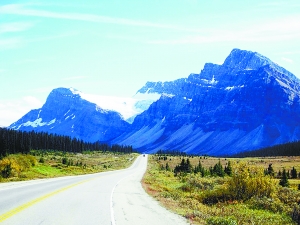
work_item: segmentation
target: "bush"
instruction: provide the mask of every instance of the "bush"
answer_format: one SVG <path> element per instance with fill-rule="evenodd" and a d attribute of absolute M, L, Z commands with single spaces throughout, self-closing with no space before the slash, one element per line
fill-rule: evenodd
<path fill-rule="evenodd" d="M 43 157 L 42 156 L 39 160 L 39 163 L 45 163 L 45 161 Z"/>
<path fill-rule="evenodd" d="M 238 224 L 236 219 L 233 217 L 220 217 L 214 216 L 216 217 L 212 217 L 210 218 L 206 220 L 208 221 L 206 221 L 208 225 L 236 225 Z"/>
<path fill-rule="evenodd" d="M 264 175 L 264 169 L 259 167 L 254 166 L 250 166 L 245 163 L 239 163 L 233 166 L 233 170 L 232 179 L 229 180 L 228 187 L 229 193 L 233 199 L 238 200 L 247 200 L 255 196 L 258 197 L 272 197 L 276 191 L 276 185 L 277 187 L 276 181 L 272 179 L 269 175 Z"/>
<path fill-rule="evenodd" d="M 262 197 L 264 198 L 253 197 L 247 202 L 249 206 L 249 208 L 254 209 L 263 210 L 267 210 L 276 213 L 283 213 L 285 210 L 285 205 L 277 198 L 273 199 L 273 198 Z"/>
<path fill-rule="evenodd" d="M 229 200 L 230 200 L 230 196 L 227 189 L 223 188 L 221 188 L 217 189 L 208 191 L 205 191 L 202 198 L 202 202 L 205 204 L 210 205 L 215 204 L 221 202 L 225 202 Z"/>
<path fill-rule="evenodd" d="M 34 156 L 30 155 L 26 155 L 18 154 L 16 155 L 10 155 L 6 157 L 5 157 L 1 160 L 0 161 L 0 172 L 2 177 L 4 178 L 8 178 L 14 176 L 19 176 L 21 171 L 26 171 L 32 167 L 32 166 L 36 165 L 37 161 Z"/>
<path fill-rule="evenodd" d="M 26 155 L 26 158 L 30 161 L 31 165 L 32 166 L 33 166 L 37 165 L 37 161 L 36 157 L 35 157 L 32 155 Z"/>
<path fill-rule="evenodd" d="M 6 166 L 5 164 L 1 170 L 1 176 L 4 178 L 9 178 L 12 174 L 12 169 L 11 164 L 6 164 Z"/>
<path fill-rule="evenodd" d="M 68 163 L 68 158 L 64 157 L 62 159 L 62 164 L 67 165 Z"/>

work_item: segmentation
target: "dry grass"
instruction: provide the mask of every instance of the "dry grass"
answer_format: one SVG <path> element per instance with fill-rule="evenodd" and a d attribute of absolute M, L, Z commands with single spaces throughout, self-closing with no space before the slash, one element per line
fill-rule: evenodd
<path fill-rule="evenodd" d="M 202 166 L 203 166 L 208 169 L 209 167 L 213 167 L 214 165 L 220 161 L 224 168 L 224 166 L 229 162 L 227 161 L 241 162 L 245 162 L 250 165 L 253 165 L 265 168 L 269 168 L 268 167 L 270 163 L 274 169 L 276 173 L 284 168 L 287 170 L 291 170 L 294 166 L 299 173 L 300 171 L 300 156 L 286 157 L 268 157 L 246 158 L 221 158 L 209 157 L 199 156 L 195 156 L 193 157 L 189 157 L 189 159 L 192 165 L 197 165 L 199 161 L 201 162 Z M 185 159 L 188 157 L 167 156 L 167 160 L 160 159 L 160 164 L 165 166 L 166 163 L 168 163 L 171 169 L 173 170 L 181 161 L 184 157 Z M 157 158 L 158 160 L 158 156 L 154 156 Z"/>
<path fill-rule="evenodd" d="M 202 178 L 197 175 L 188 175 L 184 177 L 175 177 L 172 172 L 160 169 L 166 166 L 166 162 L 170 166 L 171 170 L 180 163 L 183 157 L 167 157 L 167 159 L 162 158 L 158 159 L 158 156 L 150 156 L 147 171 L 142 181 L 144 189 L 161 203 L 165 207 L 178 214 L 188 218 L 191 224 L 263 224 L 267 225 L 284 224 L 295 224 L 290 217 L 294 206 L 279 201 L 280 195 L 271 200 L 267 199 L 255 200 L 247 202 L 239 201 L 226 201 L 210 205 L 204 204 L 202 200 L 206 196 L 214 196 L 214 194 L 222 194 L 222 190 L 226 190 L 226 186 L 227 182 L 230 177 L 221 178 L 213 177 L 206 177 Z M 229 158 L 197 157 L 190 157 L 189 160 L 193 166 L 197 165 L 200 159 L 201 164 L 207 169 L 213 166 L 220 161 L 224 167 L 230 159 L 233 163 L 244 161 L 246 165 L 257 166 L 261 166 L 266 169 L 271 163 L 276 172 L 280 169 L 285 168 L 289 170 L 294 166 L 300 173 L 300 157 L 279 157 L 257 158 L 241 158 L 235 159 Z M 298 199 L 300 195 L 298 191 L 292 191 L 290 197 L 283 195 L 287 199 L 293 198 Z M 300 180 L 294 180 L 290 179 L 290 183 L 296 188 Z M 198 182 L 197 187 L 190 186 L 194 181 Z M 268 211 L 264 207 L 269 207 Z M 277 188 L 281 190 L 279 186 Z"/>
<path fill-rule="evenodd" d="M 95 151 L 96 152 L 87 152 L 83 154 L 79 153 L 66 153 L 55 151 L 32 151 L 31 153 L 38 163 L 34 166 L 18 173 L 12 173 L 12 176 L 8 178 L 2 178 L 0 174 L 0 182 L 5 182 L 23 180 L 27 180 L 41 178 L 45 178 L 62 176 L 73 175 L 86 174 L 107 171 L 121 169 L 125 168 L 130 166 L 134 160 L 138 155 L 137 153 L 127 154 L 115 153 Z M 67 163 L 63 163 L 64 157 Z M 13 155 L 9 156 L 12 157 Z"/>

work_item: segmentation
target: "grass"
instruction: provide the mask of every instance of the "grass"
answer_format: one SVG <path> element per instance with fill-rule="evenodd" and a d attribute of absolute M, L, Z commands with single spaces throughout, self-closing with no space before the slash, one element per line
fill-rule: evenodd
<path fill-rule="evenodd" d="M 15 155 L 11 155 L 1 160 L 0 161 L 0 167 L 6 164 L 11 164 L 12 169 L 10 177 L 4 178 L 0 176 L 0 182 L 4 182 L 36 179 L 41 178 L 60 177 L 58 176 L 76 175 L 93 173 L 128 168 L 139 154 L 134 153 L 130 154 L 104 152 L 99 151 L 79 153 L 66 153 L 55 151 L 31 151 L 31 155 L 23 155 L 19 154 Z M 35 162 L 30 166 L 27 162 L 26 166 L 22 166 L 28 157 Z"/>
<path fill-rule="evenodd" d="M 253 197 L 247 200 L 236 200 L 228 198 L 224 198 L 228 192 L 228 184 L 232 177 L 202 177 L 197 174 L 192 174 L 182 175 L 175 177 L 173 172 L 164 169 L 167 162 L 172 171 L 181 161 L 182 157 L 169 157 L 165 160 L 156 156 L 150 156 L 147 171 L 142 182 L 144 189 L 164 206 L 169 209 L 189 219 L 192 224 L 264 224 L 268 225 L 295 224 L 297 223 L 292 219 L 293 213 L 299 215 L 300 192 L 296 190 L 296 186 L 300 183 L 299 180 L 289 180 L 293 188 L 282 188 L 277 185 L 278 181 L 273 179 L 274 189 L 274 194 L 270 197 Z M 283 168 L 290 169 L 294 166 L 299 171 L 300 157 L 281 157 L 233 159 L 202 157 L 189 158 L 193 166 L 197 165 L 200 159 L 203 167 L 208 168 L 213 166 L 220 160 L 224 167 L 228 161 L 244 163 L 250 166 L 261 167 L 267 168 L 271 162 L 276 171 Z M 217 201 L 206 201 L 212 199 Z"/>

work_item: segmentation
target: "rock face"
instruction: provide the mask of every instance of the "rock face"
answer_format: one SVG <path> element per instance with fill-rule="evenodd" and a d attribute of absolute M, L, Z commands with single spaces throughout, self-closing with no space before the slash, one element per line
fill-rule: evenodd
<path fill-rule="evenodd" d="M 188 77 L 169 82 L 149 82 L 137 92 L 141 94 L 159 94 L 161 97 L 142 113 L 136 116 L 132 124 L 127 123 L 115 112 L 102 110 L 94 104 L 87 102 L 69 90 L 63 89 L 56 89 L 51 93 L 42 109 L 34 110 L 15 123 L 10 126 L 15 129 L 45 131 L 69 135 L 91 141 L 99 140 L 132 146 L 144 152 L 154 152 L 160 149 L 180 150 L 189 153 L 216 155 L 226 155 L 292 141 L 300 140 L 300 81 L 292 74 L 265 57 L 255 52 L 233 49 L 222 65 L 207 63 L 199 74 L 192 74 Z"/>
<path fill-rule="evenodd" d="M 122 119 L 119 113 L 102 109 L 95 104 L 82 99 L 76 90 L 64 88 L 57 88 L 51 92 L 42 108 L 31 111 L 19 120 L 11 125 L 10 128 L 19 130 L 28 131 L 33 130 L 59 134 L 62 135 L 67 135 L 87 141 L 91 142 L 100 141 L 107 141 L 123 133 L 130 125 Z"/>
<path fill-rule="evenodd" d="M 152 104 L 148 110 L 137 116 L 132 126 L 132 131 L 124 134 L 114 141 L 122 144 L 131 144 L 135 147 L 152 152 L 162 149 L 168 149 L 179 150 L 191 153 L 218 155 L 232 154 L 242 151 L 254 149 L 300 139 L 300 104 L 299 99 L 300 91 L 299 80 L 292 74 L 263 56 L 255 52 L 245 51 L 234 49 L 226 59 L 223 65 L 206 64 L 200 74 L 192 74 L 186 79 L 180 79 L 173 82 L 157 83 L 148 83 L 140 91 L 163 93 L 162 97 L 156 102 Z"/>

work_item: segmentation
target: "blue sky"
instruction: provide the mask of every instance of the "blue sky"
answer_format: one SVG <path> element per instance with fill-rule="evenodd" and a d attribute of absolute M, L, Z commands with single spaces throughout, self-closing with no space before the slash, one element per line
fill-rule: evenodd
<path fill-rule="evenodd" d="M 237 48 L 259 52 L 300 77 L 300 2 L 296 0 L 273 1 L 199 0 L 93 0 L 61 1 L 55 0 L 11 1 L 1 0 L 0 8 L 0 126 L 6 126 L 17 120 L 31 109 L 41 107 L 51 90 L 58 87 L 73 87 L 85 93 L 100 95 L 130 97 L 148 81 L 168 81 L 187 76 L 191 73 L 199 73 L 206 62 L 221 64 L 233 48 Z"/>

